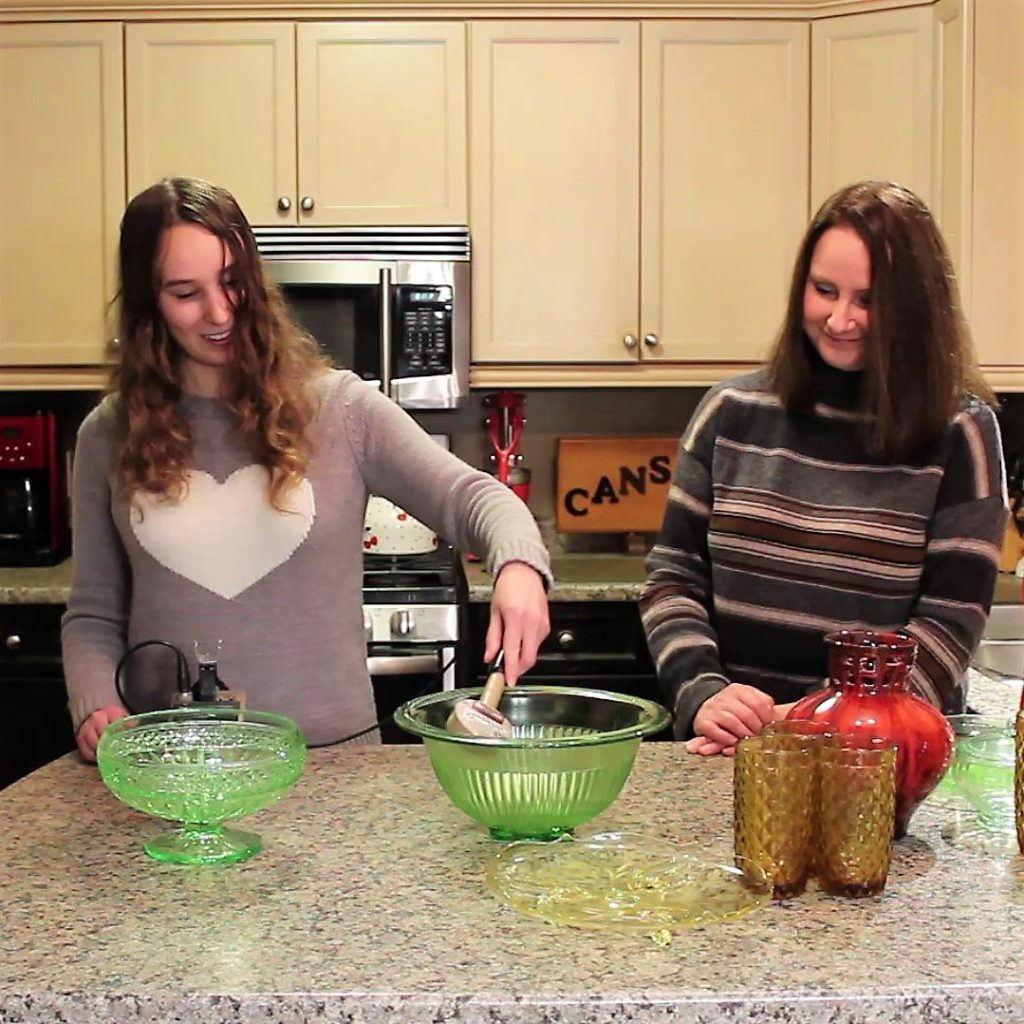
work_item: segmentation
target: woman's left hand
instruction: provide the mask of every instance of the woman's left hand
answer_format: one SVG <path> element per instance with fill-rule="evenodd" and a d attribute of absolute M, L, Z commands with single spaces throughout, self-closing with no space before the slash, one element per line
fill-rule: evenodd
<path fill-rule="evenodd" d="M 515 685 L 521 675 L 530 669 L 536 662 L 539 646 L 550 630 L 548 606 L 543 580 L 540 574 L 524 562 L 509 562 L 502 567 L 495 581 L 492 595 L 490 619 L 485 642 L 485 660 L 489 663 L 494 660 L 500 650 L 504 650 L 504 673 L 508 687 Z"/>
<path fill-rule="evenodd" d="M 715 756 L 721 754 L 728 757 L 735 756 L 735 745 L 725 746 L 703 736 L 698 735 L 685 742 L 685 747 L 688 752 L 706 756 Z M 795 705 L 796 701 L 785 704 L 776 705 L 774 711 L 776 721 L 785 719 L 790 709 Z"/>

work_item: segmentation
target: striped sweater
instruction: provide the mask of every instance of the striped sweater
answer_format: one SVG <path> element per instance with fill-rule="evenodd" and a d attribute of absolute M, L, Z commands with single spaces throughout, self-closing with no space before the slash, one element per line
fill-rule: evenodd
<path fill-rule="evenodd" d="M 840 628 L 906 629 L 920 644 L 911 686 L 924 698 L 949 713 L 964 708 L 963 679 L 968 660 L 981 634 L 991 601 L 1006 513 L 1006 487 L 998 425 L 992 409 L 971 398 L 928 452 L 912 463 L 888 464 L 866 453 L 856 411 L 859 376 L 818 365 L 817 403 L 809 414 L 788 414 L 768 386 L 765 370 L 724 381 L 707 392 L 682 437 L 661 532 L 647 559 L 648 578 L 639 603 L 643 624 L 665 696 L 674 710 L 676 738 L 693 736 L 692 720 L 704 701 L 733 681 L 756 686 L 784 704 L 820 687 L 826 672 L 823 635 Z"/>

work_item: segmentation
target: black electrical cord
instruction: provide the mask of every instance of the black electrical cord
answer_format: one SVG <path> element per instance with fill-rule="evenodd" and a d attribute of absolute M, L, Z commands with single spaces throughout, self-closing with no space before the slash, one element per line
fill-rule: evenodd
<path fill-rule="evenodd" d="M 130 714 L 140 714 L 128 701 L 124 690 L 123 673 L 129 658 L 142 648 L 149 646 L 162 646 L 174 651 L 177 659 L 178 677 L 178 690 L 180 694 L 191 693 L 187 662 L 184 655 L 175 645 L 163 640 L 149 639 L 138 643 L 129 648 L 122 656 L 115 669 L 114 678 L 116 692 L 121 703 Z M 367 734 L 392 721 L 394 717 L 393 713 L 354 733 L 334 741 L 317 744 L 307 744 L 311 748 L 327 747 L 344 744 Z M 426 694 L 433 686 L 432 678 L 410 699 L 416 699 Z M 455 663 L 455 656 L 439 670 L 442 677 Z M 218 679 L 218 686 L 223 689 L 225 685 Z"/>
<path fill-rule="evenodd" d="M 155 639 L 150 639 L 139 642 L 128 648 L 120 659 L 115 669 L 114 678 L 115 687 L 119 700 L 128 712 L 133 715 L 141 712 L 133 708 L 127 699 L 123 683 L 123 674 L 126 664 L 131 656 L 141 649 L 148 646 L 162 646 L 174 651 L 177 661 L 178 693 L 191 693 L 187 661 L 184 655 L 175 645 L 163 640 Z"/>
<path fill-rule="evenodd" d="M 394 717 L 392 713 L 369 726 L 349 735 L 334 741 L 307 745 L 311 748 L 320 748 L 340 745 L 361 737 L 375 730 L 388 723 L 393 721 Z M 410 699 L 416 699 L 426 694 L 433 687 L 433 678 L 427 684 Z M 455 663 L 454 655 L 449 662 L 439 670 L 442 677 Z"/>

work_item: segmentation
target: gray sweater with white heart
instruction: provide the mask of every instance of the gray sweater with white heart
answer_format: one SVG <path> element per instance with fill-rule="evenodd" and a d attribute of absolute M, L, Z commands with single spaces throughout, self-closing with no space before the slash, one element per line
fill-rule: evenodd
<path fill-rule="evenodd" d="M 118 703 L 113 671 L 128 646 L 153 637 L 173 644 L 188 656 L 195 677 L 194 643 L 211 646 L 220 641 L 219 673 L 227 685 L 245 692 L 250 706 L 295 717 L 311 744 L 331 742 L 374 724 L 375 708 L 366 666 L 361 609 L 364 512 L 370 492 L 390 498 L 460 549 L 482 553 L 493 576 L 509 561 L 527 562 L 550 583 L 549 558 L 529 510 L 512 492 L 436 444 L 404 411 L 348 371 L 330 371 L 318 382 L 319 410 L 312 428 L 313 454 L 305 480 L 287 493 L 285 511 L 274 510 L 267 498 L 267 473 L 234 438 L 234 415 L 222 400 L 184 395 L 180 405 L 192 431 L 193 449 L 186 496 L 177 502 L 140 495 L 131 506 L 118 492 L 115 475 L 118 440 L 109 397 L 83 421 L 76 447 L 73 502 L 73 584 L 62 626 L 64 668 L 75 729 L 95 709 Z M 169 650 L 154 645 L 132 655 L 124 677 L 133 707 L 165 706 L 175 687 L 175 657 Z"/>

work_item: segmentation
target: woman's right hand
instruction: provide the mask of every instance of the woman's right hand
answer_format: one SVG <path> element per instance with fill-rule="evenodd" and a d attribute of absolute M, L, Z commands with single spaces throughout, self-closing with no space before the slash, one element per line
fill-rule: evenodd
<path fill-rule="evenodd" d="M 81 723 L 76 735 L 77 744 L 80 752 L 86 760 L 94 762 L 96 758 L 96 751 L 100 737 L 105 729 L 110 723 L 128 715 L 127 711 L 119 705 L 108 705 L 93 712 Z"/>
<path fill-rule="evenodd" d="M 705 753 L 719 752 L 734 747 L 739 740 L 759 733 L 764 726 L 776 719 L 775 704 L 771 697 L 757 688 L 745 684 L 731 683 L 711 697 L 701 705 L 694 719 L 695 738 L 710 741 L 695 747 L 694 752 Z M 716 744 L 718 749 L 712 749 Z"/>

